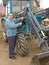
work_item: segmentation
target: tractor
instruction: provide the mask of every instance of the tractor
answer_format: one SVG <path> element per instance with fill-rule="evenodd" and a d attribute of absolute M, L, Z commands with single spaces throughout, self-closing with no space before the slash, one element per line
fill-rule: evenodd
<path fill-rule="evenodd" d="M 31 6 L 32 1 L 30 0 L 28 0 L 26 1 L 30 3 L 30 7 L 26 7 L 26 5 L 24 9 L 21 8 L 21 11 L 14 13 L 13 14 L 15 19 L 16 17 L 16 19 L 20 17 L 25 17 L 22 19 L 23 25 L 17 28 L 17 40 L 16 44 L 17 42 L 18 51 L 19 55 L 23 56 L 27 55 L 28 51 L 28 47 L 26 37 L 27 36 L 29 35 L 31 38 L 30 34 L 33 33 L 38 40 L 39 42 L 38 47 L 42 49 L 43 52 L 39 54 L 36 54 L 31 60 L 31 61 L 30 65 L 45 65 L 49 60 L 49 45 L 47 41 L 48 38 L 45 34 L 46 31 L 48 30 L 49 31 L 48 27 L 49 29 L 49 26 L 44 26 L 44 27 L 41 25 L 42 21 L 42 17 L 41 13 L 36 15 L 32 12 L 32 4 Z M 10 12 L 12 12 L 12 0 L 9 0 L 10 6 L 11 4 L 10 8 Z M 16 1 L 18 2 L 20 0 Z M 6 34 L 7 33 L 3 34 L 6 35 Z M 6 37 L 5 37 L 6 39 L 8 38 Z M 7 4 L 6 3 L 6 5 L 7 5 Z M 15 3 L 15 5 L 16 5 L 16 4 Z M 18 5 L 17 4 L 17 6 L 18 6 Z M 4 18 L 5 18 L 5 17 L 4 16 Z M 5 21 L 6 21 L 6 20 L 5 19 Z M 18 22 L 17 21 L 17 23 L 18 23 Z"/>

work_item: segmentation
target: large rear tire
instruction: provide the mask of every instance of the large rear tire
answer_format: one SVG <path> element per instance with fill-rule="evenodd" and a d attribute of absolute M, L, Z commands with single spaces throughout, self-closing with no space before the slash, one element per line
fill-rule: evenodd
<path fill-rule="evenodd" d="M 28 52 L 28 47 L 26 38 L 24 34 L 22 33 L 18 33 L 17 36 L 17 47 L 18 51 L 17 49 L 19 55 L 22 56 L 26 56 Z"/>

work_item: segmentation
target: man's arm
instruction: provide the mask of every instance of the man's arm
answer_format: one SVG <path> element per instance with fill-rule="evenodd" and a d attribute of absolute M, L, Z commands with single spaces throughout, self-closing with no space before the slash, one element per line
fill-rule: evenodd
<path fill-rule="evenodd" d="M 13 22 L 9 23 L 11 22 L 5 22 L 5 27 L 8 28 L 16 28 L 20 26 L 21 24 L 22 26 L 22 22 L 16 24 Z"/>
<path fill-rule="evenodd" d="M 13 21 L 14 19 L 15 24 L 19 23 L 21 19 L 22 18 L 16 18 L 18 19 L 14 18 Z"/>
<path fill-rule="evenodd" d="M 23 20 L 24 17 L 19 18 L 15 19 L 16 18 L 13 19 L 15 23 L 16 24 L 20 22 L 22 20 Z"/>

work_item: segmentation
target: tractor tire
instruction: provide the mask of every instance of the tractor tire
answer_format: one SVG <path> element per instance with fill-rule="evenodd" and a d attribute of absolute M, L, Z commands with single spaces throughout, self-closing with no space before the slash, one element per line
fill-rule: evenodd
<path fill-rule="evenodd" d="M 26 38 L 23 33 L 18 33 L 17 36 L 17 50 L 19 55 L 22 56 L 26 56 L 28 52 L 28 47 Z"/>

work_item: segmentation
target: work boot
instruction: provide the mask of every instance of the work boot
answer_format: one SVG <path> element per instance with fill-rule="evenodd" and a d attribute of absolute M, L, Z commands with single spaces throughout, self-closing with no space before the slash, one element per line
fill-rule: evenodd
<path fill-rule="evenodd" d="M 16 57 L 14 56 L 9 56 L 10 59 L 16 59 Z"/>

